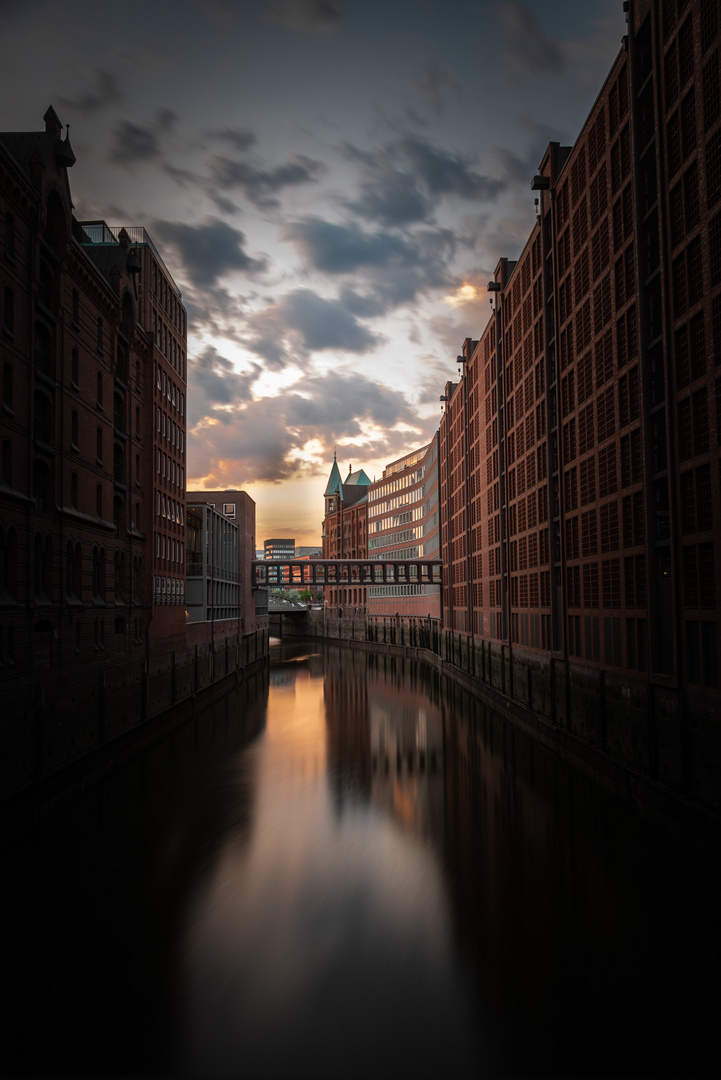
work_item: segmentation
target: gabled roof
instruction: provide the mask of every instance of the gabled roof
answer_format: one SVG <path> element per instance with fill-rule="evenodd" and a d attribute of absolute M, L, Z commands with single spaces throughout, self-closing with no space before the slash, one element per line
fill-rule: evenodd
<path fill-rule="evenodd" d="M 328 496 L 340 492 L 341 484 L 341 478 L 336 459 L 336 454 L 334 451 L 334 460 L 327 485 L 323 496 Z"/>
<path fill-rule="evenodd" d="M 371 482 L 364 470 L 362 469 L 353 475 L 351 467 L 348 476 L 344 482 L 344 486 L 348 485 L 363 486 L 370 486 Z"/>

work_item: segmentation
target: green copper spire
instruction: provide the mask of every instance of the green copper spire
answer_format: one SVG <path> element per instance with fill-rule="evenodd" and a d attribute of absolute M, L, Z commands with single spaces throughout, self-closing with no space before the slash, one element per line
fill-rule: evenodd
<path fill-rule="evenodd" d="M 324 496 L 335 494 L 340 492 L 341 484 L 341 478 L 336 459 L 336 453 L 334 450 L 334 460 L 326 489 L 324 493 Z"/>

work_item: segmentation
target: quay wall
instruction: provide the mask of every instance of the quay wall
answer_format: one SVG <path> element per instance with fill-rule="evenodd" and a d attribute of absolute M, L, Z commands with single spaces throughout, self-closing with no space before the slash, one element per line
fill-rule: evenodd
<path fill-rule="evenodd" d="M 172 727 L 192 716 L 198 708 L 219 699 L 269 664 L 269 635 L 264 627 L 240 638 L 225 638 L 145 659 L 142 663 L 112 659 L 100 665 L 92 677 L 87 674 L 51 679 L 39 678 L 29 694 L 4 694 L 2 706 L 4 721 L 0 727 L 0 837 L 22 830 L 86 788 Z"/>
<path fill-rule="evenodd" d="M 443 629 L 436 620 L 373 620 L 332 618 L 323 612 L 309 612 L 304 625 L 284 619 L 283 636 L 310 635 L 357 649 L 379 651 L 424 662 L 460 684 L 510 722 L 521 727 L 604 787 L 677 835 L 699 842 L 705 848 L 721 854 L 721 722 L 718 699 L 678 691 L 673 687 L 589 668 L 572 660 L 548 656 Z"/>

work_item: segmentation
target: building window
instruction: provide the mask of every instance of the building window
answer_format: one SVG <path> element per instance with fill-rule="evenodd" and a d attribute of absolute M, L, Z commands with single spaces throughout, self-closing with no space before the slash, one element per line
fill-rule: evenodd
<path fill-rule="evenodd" d="M 8 487 L 12 487 L 12 443 L 8 440 L 4 440 L 2 444 L 2 480 Z"/>
<path fill-rule="evenodd" d="M 4 362 L 3 367 L 3 374 L 2 397 L 3 406 L 6 411 L 13 412 L 14 393 L 13 368 L 11 362 Z"/>
<path fill-rule="evenodd" d="M 35 343 L 34 354 L 36 371 L 41 374 L 49 378 L 54 379 L 55 367 L 50 333 L 42 323 L 36 322 L 35 327 Z"/>
<path fill-rule="evenodd" d="M 4 247 L 5 255 L 8 259 L 13 260 L 15 256 L 15 237 L 16 239 L 14 215 L 8 211 L 5 215 L 5 232 Z"/>
<path fill-rule="evenodd" d="M 0 527 L 0 595 L 8 596 L 12 599 L 17 599 L 17 539 L 15 529 L 10 529 L 6 535 L 1 525 Z"/>
<path fill-rule="evenodd" d="M 14 336 L 14 296 L 12 288 L 5 286 L 4 291 L 3 325 L 6 333 L 10 336 Z"/>
<path fill-rule="evenodd" d="M 79 365 L 78 350 L 73 347 L 71 354 L 71 384 L 74 389 L 78 389 L 79 385 Z"/>
<path fill-rule="evenodd" d="M 44 392 L 37 390 L 34 393 L 34 429 L 36 439 L 49 446 L 52 445 L 53 437 L 52 408 L 47 396 Z"/>
<path fill-rule="evenodd" d="M 42 461 L 36 459 L 33 463 L 32 486 L 32 492 L 36 507 L 37 513 L 49 513 L 52 499 L 52 478 L 48 466 Z"/>
<path fill-rule="evenodd" d="M 96 398 L 97 406 L 102 409 L 103 405 L 103 377 L 101 372 L 97 372 L 97 376 L 96 387 L 97 385 L 96 394 Z"/>
<path fill-rule="evenodd" d="M 79 432 L 78 413 L 76 410 L 72 410 L 71 415 L 71 441 L 72 449 L 78 451 L 79 439 Z"/>

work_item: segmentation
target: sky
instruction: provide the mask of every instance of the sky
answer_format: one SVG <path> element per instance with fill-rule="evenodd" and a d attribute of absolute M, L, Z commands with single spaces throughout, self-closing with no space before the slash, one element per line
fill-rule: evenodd
<path fill-rule="evenodd" d="M 319 544 L 325 486 L 336 449 L 339 467 L 379 477 L 387 464 L 429 442 L 440 421 L 440 398 L 465 337 L 479 338 L 491 313 L 485 287 L 500 257 L 517 258 L 534 223 L 534 197 L 529 185 L 550 140 L 573 144 L 608 73 L 626 29 L 621 0 L 475 0 L 127 0 L 118 6 L 90 0 L 0 0 L 0 131 L 41 130 L 50 103 L 66 125 L 77 160 L 69 178 L 77 219 L 146 226 L 181 291 L 188 313 L 187 489 L 243 488 L 257 502 L 257 539 L 292 535 L 298 545 Z"/>

